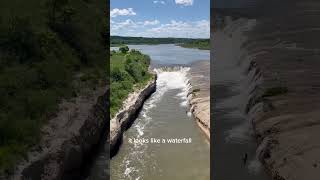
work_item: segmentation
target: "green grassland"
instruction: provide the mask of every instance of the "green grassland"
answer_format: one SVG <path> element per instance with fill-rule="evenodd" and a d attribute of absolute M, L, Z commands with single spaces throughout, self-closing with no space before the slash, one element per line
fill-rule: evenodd
<path fill-rule="evenodd" d="M 13 168 L 21 158 L 26 157 L 26 153 L 31 147 L 39 142 L 40 136 L 40 127 L 56 113 L 61 100 L 79 96 L 84 88 L 93 90 L 99 86 L 105 85 L 108 66 L 107 60 L 108 52 L 106 46 L 108 41 L 107 36 L 108 32 L 107 25 L 108 21 L 105 14 L 107 8 L 105 1 L 81 0 L 30 0 L 26 1 L 18 0 L 2 0 L 0 8 L 0 122 L 0 174 L 10 174 Z"/>
<path fill-rule="evenodd" d="M 133 91 L 137 88 L 140 88 L 146 85 L 146 84 L 153 76 L 148 70 L 150 63 L 150 57 L 141 53 L 141 52 L 134 50 L 126 52 L 116 51 L 112 51 L 110 57 L 110 79 L 111 83 L 110 98 L 110 109 L 111 117 L 113 117 L 121 107 L 123 102 L 127 97 L 129 93 Z"/>

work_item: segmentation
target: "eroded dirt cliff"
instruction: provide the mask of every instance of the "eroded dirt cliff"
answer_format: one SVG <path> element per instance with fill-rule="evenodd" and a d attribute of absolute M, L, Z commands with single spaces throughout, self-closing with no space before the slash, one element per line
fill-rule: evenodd
<path fill-rule="evenodd" d="M 70 179 L 75 178 L 79 179 L 82 173 L 82 169 L 88 159 L 91 155 L 92 150 L 98 145 L 104 133 L 109 128 L 108 90 L 105 88 L 101 88 L 85 96 L 80 96 L 72 100 L 63 102 L 60 104 L 59 111 L 54 118 L 50 119 L 48 123 L 42 128 L 42 138 L 40 144 L 36 146 L 28 153 L 27 157 L 17 168 L 14 176 L 8 179 L 17 179 L 47 180 Z"/>
<path fill-rule="evenodd" d="M 290 10 L 290 14 L 285 14 L 279 10 L 274 14 L 261 18 L 256 18 L 256 23 L 253 28 L 246 28 L 242 22 L 247 20 L 239 19 L 231 22 L 232 26 L 225 26 L 230 29 L 226 32 L 230 39 L 239 37 L 229 28 L 238 29 L 243 29 L 241 33 L 246 39 L 238 48 L 237 57 L 239 66 L 243 66 L 243 73 L 247 75 L 248 94 L 247 105 L 244 112 L 248 114 L 248 121 L 252 122 L 253 127 L 259 146 L 257 150 L 260 159 L 274 179 L 291 180 L 316 180 L 320 178 L 320 121 L 319 116 L 320 98 L 320 75 L 319 71 L 320 63 L 320 48 L 317 38 L 320 34 L 319 23 L 316 22 L 320 15 L 319 6 L 319 2 L 309 0 L 309 1 L 300 2 L 296 1 L 288 7 Z"/>

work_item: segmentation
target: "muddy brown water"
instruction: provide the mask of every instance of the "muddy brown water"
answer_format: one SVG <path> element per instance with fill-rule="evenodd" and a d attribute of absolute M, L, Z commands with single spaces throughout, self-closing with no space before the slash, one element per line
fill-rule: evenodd
<path fill-rule="evenodd" d="M 123 143 L 117 155 L 111 159 L 111 180 L 126 179 L 131 180 L 142 179 L 148 180 L 151 179 L 156 180 L 165 179 L 186 180 L 190 179 L 209 180 L 210 171 L 209 146 L 203 134 L 199 129 L 193 118 L 186 113 L 187 109 L 182 100 L 177 94 L 181 93 L 179 89 L 170 89 L 160 97 L 156 94 L 147 101 L 140 115 L 133 125 L 124 135 Z M 173 138 L 178 138 L 185 142 L 174 144 L 162 141 Z M 134 139 L 144 140 L 149 140 L 149 143 L 130 143 L 129 141 Z M 152 143 L 151 138 L 160 139 L 160 143 Z"/>

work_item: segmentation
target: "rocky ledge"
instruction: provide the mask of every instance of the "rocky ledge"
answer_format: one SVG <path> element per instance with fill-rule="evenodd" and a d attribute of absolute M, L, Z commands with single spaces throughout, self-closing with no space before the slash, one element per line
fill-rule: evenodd
<path fill-rule="evenodd" d="M 197 123 L 200 128 L 204 133 L 209 140 L 210 138 L 210 61 L 206 60 L 202 60 L 204 61 L 198 61 L 192 64 L 190 74 L 191 78 L 190 79 L 190 83 L 192 87 L 189 91 L 188 98 L 190 107 L 190 111 L 191 111 Z"/>
<path fill-rule="evenodd" d="M 279 18 L 277 22 L 271 22 L 279 24 L 279 28 L 269 29 L 268 33 L 259 32 L 265 30 L 269 23 L 262 23 L 249 33 L 249 38 L 247 42 L 243 47 L 247 51 L 250 62 L 248 74 L 252 77 L 251 84 L 253 88 L 249 96 L 247 109 L 255 131 L 258 142 L 260 146 L 258 150 L 260 159 L 275 180 L 300 180 L 305 179 L 312 180 L 316 180 L 320 179 L 320 143 L 319 139 L 320 135 L 320 97 L 320 75 L 319 71 L 320 63 L 320 48 L 318 44 L 314 42 L 314 38 L 320 36 L 320 29 L 317 29 L 313 21 L 315 17 L 319 17 L 318 13 L 313 14 L 313 18 L 308 14 L 304 14 L 304 11 L 311 12 L 314 5 L 300 3 L 301 7 L 297 7 L 296 13 L 291 13 L 289 17 Z M 290 19 L 296 19 L 296 22 L 285 23 Z"/>
<path fill-rule="evenodd" d="M 83 167 L 93 151 L 99 143 L 104 133 L 108 128 L 109 123 L 108 98 L 108 91 L 104 88 L 91 93 L 87 96 L 81 96 L 69 101 L 62 102 L 60 105 L 58 114 L 47 123 L 42 129 L 42 138 L 40 144 L 33 148 L 27 156 L 27 159 L 20 163 L 16 169 L 14 177 L 8 179 L 19 180 L 21 179 L 44 180 L 80 179 L 82 173 Z"/>
<path fill-rule="evenodd" d="M 239 57 L 238 65 L 243 65 L 247 78 L 248 96 L 246 110 L 249 120 L 252 124 L 259 147 L 257 151 L 260 160 L 263 164 L 274 180 L 300 180 L 305 179 L 312 180 L 316 180 L 320 179 L 320 120 L 319 116 L 320 100 L 320 75 L 319 71 L 320 63 L 320 49 L 318 41 L 314 39 L 320 35 L 319 23 L 315 23 L 320 14 L 317 8 L 320 7 L 320 3 L 311 0 L 307 2 L 291 3 L 287 4 L 293 4 L 291 13 L 287 15 L 282 14 L 274 18 L 256 19 L 256 25 L 252 28 L 247 28 L 247 23 L 238 23 L 245 21 L 244 19 L 233 22 L 237 30 L 244 29 L 242 35 L 248 38 L 238 48 L 239 53 L 234 57 Z M 237 38 L 236 33 L 229 33 L 229 38 Z"/>
<path fill-rule="evenodd" d="M 152 93 L 156 91 L 156 75 L 155 78 L 149 82 L 147 84 L 144 88 L 137 90 L 134 92 L 129 94 L 123 105 L 121 110 L 116 114 L 114 118 L 111 119 L 110 124 L 110 156 L 113 157 L 117 152 L 122 142 L 122 138 L 124 131 L 125 131 L 131 126 L 143 105 L 145 101 Z"/>

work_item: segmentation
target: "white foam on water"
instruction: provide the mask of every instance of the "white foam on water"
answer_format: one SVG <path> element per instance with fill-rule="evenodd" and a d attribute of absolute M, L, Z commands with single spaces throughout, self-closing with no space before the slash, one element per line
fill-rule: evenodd
<path fill-rule="evenodd" d="M 187 96 L 189 91 L 191 87 L 188 76 L 187 75 L 190 69 L 191 68 L 185 67 L 179 67 L 181 68 L 176 68 L 171 71 L 165 71 L 162 69 L 155 69 L 155 73 L 156 71 L 158 75 L 157 86 L 157 90 L 161 98 L 163 94 L 169 90 L 175 89 L 179 89 L 181 91 L 175 96 L 181 99 L 182 101 L 180 104 L 181 107 L 186 107 L 188 104 Z"/>
<path fill-rule="evenodd" d="M 188 103 L 188 102 L 189 101 L 185 100 L 181 102 L 180 105 L 182 107 L 186 107 Z"/>
<path fill-rule="evenodd" d="M 140 127 L 140 125 L 138 124 L 135 126 L 139 135 L 138 137 L 143 135 L 145 133 L 143 131 L 144 127 Z"/>
<path fill-rule="evenodd" d="M 132 179 L 130 174 L 135 171 L 134 167 L 130 167 L 130 160 L 125 160 L 124 162 L 125 170 L 123 174 L 125 179 L 126 178 L 127 180 L 127 178 Z"/>
<path fill-rule="evenodd" d="M 188 76 L 187 76 L 190 69 L 189 67 L 172 67 L 174 68 L 170 68 L 170 70 L 162 68 L 154 69 L 154 70 L 157 74 L 156 91 L 145 103 L 142 109 L 140 118 L 144 119 L 141 121 L 137 121 L 137 122 L 134 127 L 135 127 L 138 133 L 138 138 L 144 135 L 144 130 L 147 125 L 151 122 L 151 118 L 148 114 L 153 107 L 154 109 L 157 105 L 157 102 L 160 101 L 165 92 L 176 89 L 182 90 L 177 94 L 177 97 L 181 99 L 182 101 L 179 106 L 186 107 L 188 104 L 187 96 L 191 87 Z"/>
<path fill-rule="evenodd" d="M 181 92 L 177 94 L 177 97 L 184 98 L 185 94 L 184 92 Z"/>
<path fill-rule="evenodd" d="M 161 68 L 158 69 L 154 69 L 158 76 L 157 79 L 157 91 L 161 93 L 168 91 L 166 90 L 175 89 L 180 89 L 184 90 L 189 88 L 188 86 L 188 82 L 189 80 L 187 76 L 188 73 L 190 69 L 189 67 L 175 67 L 177 68 L 173 68 L 169 71 Z"/>
<path fill-rule="evenodd" d="M 132 167 L 128 167 L 127 169 L 126 167 L 124 174 L 125 176 L 129 176 L 130 172 L 131 173 L 133 169 Z"/>

